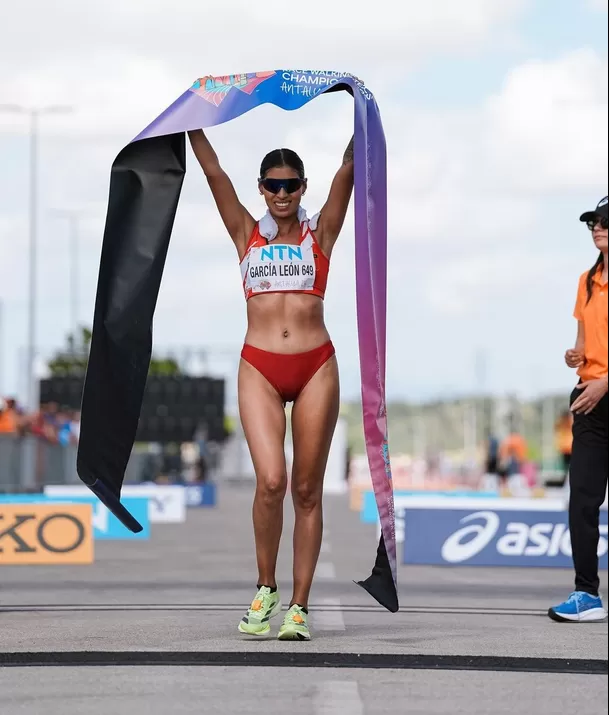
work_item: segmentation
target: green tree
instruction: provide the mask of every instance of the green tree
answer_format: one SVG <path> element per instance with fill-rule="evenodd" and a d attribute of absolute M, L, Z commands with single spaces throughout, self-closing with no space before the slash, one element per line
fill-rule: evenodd
<path fill-rule="evenodd" d="M 158 376 L 177 376 L 182 374 L 178 363 L 173 359 L 157 359 L 152 357 L 149 371 L 149 375 Z"/>
<path fill-rule="evenodd" d="M 56 353 L 48 363 L 48 367 L 53 377 L 75 376 L 84 375 L 87 369 L 88 359 L 92 337 L 92 331 L 86 327 L 82 327 L 77 337 L 71 334 L 67 338 L 67 346 Z M 159 359 L 152 356 L 149 374 L 155 376 L 177 376 L 182 374 L 178 362 L 172 358 Z"/>

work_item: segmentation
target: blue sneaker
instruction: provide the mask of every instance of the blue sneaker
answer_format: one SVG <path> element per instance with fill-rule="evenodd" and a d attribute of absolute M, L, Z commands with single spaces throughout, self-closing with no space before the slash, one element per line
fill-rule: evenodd
<path fill-rule="evenodd" d="M 601 598 L 593 596 L 585 592 L 577 591 L 572 593 L 564 603 L 549 609 L 548 614 L 551 619 L 558 622 L 597 622 L 604 621 L 607 617 L 607 613 L 604 608 Z"/>

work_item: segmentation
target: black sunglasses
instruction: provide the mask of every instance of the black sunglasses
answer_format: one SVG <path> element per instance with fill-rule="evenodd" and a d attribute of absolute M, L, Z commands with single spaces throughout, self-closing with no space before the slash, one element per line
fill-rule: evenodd
<path fill-rule="evenodd" d="M 587 225 L 590 231 L 594 231 L 597 225 L 600 224 L 601 228 L 605 230 L 609 229 L 609 218 L 605 217 L 600 217 L 587 221 Z"/>
<path fill-rule="evenodd" d="M 286 191 L 287 194 L 291 194 L 295 193 L 301 189 L 304 183 L 304 182 L 301 178 L 279 179 L 267 178 L 260 180 L 260 184 L 267 192 L 274 194 L 279 194 L 282 188 Z"/>

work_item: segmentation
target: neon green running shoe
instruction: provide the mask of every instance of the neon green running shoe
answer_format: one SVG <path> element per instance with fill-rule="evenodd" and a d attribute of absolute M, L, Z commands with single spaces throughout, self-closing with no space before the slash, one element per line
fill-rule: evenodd
<path fill-rule="evenodd" d="M 255 636 L 263 636 L 270 633 L 270 620 L 280 614 L 282 609 L 282 605 L 280 595 L 278 591 L 273 593 L 269 587 L 262 587 L 258 592 L 248 611 L 242 620 L 239 625 L 239 631 L 244 634 Z"/>
<path fill-rule="evenodd" d="M 280 629 L 278 639 L 282 641 L 311 641 L 311 635 L 308 624 L 308 615 L 300 606 L 294 605 L 289 610 L 285 617 L 283 624 Z"/>

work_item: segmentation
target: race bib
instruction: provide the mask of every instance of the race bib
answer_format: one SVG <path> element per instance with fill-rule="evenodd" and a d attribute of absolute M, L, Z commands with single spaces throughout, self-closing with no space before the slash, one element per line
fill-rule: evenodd
<path fill-rule="evenodd" d="M 256 293 L 282 291 L 305 291 L 313 289 L 316 276 L 316 268 L 312 245 L 303 244 L 298 245 L 268 245 L 251 249 L 246 278 L 246 287 Z"/>

